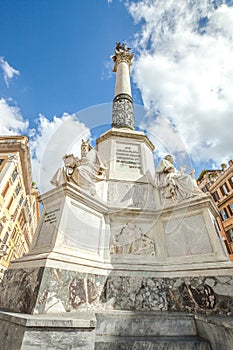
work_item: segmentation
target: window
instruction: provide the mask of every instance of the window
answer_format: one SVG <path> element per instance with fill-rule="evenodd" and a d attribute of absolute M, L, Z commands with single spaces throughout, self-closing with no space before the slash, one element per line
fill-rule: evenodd
<path fill-rule="evenodd" d="M 229 204 L 228 207 L 230 214 L 233 215 L 233 202 Z"/>
<path fill-rule="evenodd" d="M 28 202 L 26 199 L 24 206 L 26 213 L 28 221 L 31 222 L 31 215 Z"/>
<path fill-rule="evenodd" d="M 215 201 L 219 201 L 220 199 L 220 197 L 217 191 L 215 191 L 212 195 Z"/>
<path fill-rule="evenodd" d="M 20 216 L 18 222 L 19 220 L 19 225 L 22 227 L 24 223 L 24 218 L 22 212 L 21 212 Z"/>
<path fill-rule="evenodd" d="M 22 195 L 21 196 L 19 202 L 19 206 L 21 206 L 23 202 L 24 199 Z"/>
<path fill-rule="evenodd" d="M 224 220 L 228 219 L 228 214 L 226 210 L 227 209 L 223 209 L 220 211 L 222 219 Z"/>
<path fill-rule="evenodd" d="M 5 162 L 7 161 L 7 157 L 3 157 L 5 158 L 0 158 L 0 172 L 4 166 Z"/>
<path fill-rule="evenodd" d="M 16 188 L 15 191 L 15 192 L 16 197 L 19 193 L 21 188 L 19 183 L 18 183 Z"/>
<path fill-rule="evenodd" d="M 11 219 L 15 221 L 18 213 L 18 209 L 17 207 L 14 213 L 11 217 L 13 218 Z"/>
<path fill-rule="evenodd" d="M 15 168 L 11 176 L 12 182 L 14 182 L 18 174 L 17 168 Z"/>
<path fill-rule="evenodd" d="M 9 210 L 11 206 L 13 201 L 13 197 L 12 196 L 7 206 L 8 211 Z"/>
<path fill-rule="evenodd" d="M 226 183 L 224 184 L 220 187 L 220 189 L 221 191 L 223 195 L 224 195 L 228 194 L 229 190 L 229 189 Z"/>
<path fill-rule="evenodd" d="M 228 180 L 232 189 L 233 189 L 233 176 L 231 176 Z"/>
<path fill-rule="evenodd" d="M 207 186 L 203 186 L 203 190 L 202 188 L 203 192 L 207 193 L 205 192 L 208 192 L 208 190 Z"/>
<path fill-rule="evenodd" d="M 226 235 L 229 242 L 233 242 L 233 229 L 229 229 L 231 230 L 226 231 Z"/>
<path fill-rule="evenodd" d="M 4 188 L 2 192 L 2 196 L 5 197 L 10 186 L 8 181 Z"/>
<path fill-rule="evenodd" d="M 9 235 L 7 231 L 2 241 L 3 244 L 5 245 L 6 244 L 9 237 Z"/>
<path fill-rule="evenodd" d="M 16 228 L 14 228 L 11 238 L 14 242 L 15 239 L 17 234 Z"/>

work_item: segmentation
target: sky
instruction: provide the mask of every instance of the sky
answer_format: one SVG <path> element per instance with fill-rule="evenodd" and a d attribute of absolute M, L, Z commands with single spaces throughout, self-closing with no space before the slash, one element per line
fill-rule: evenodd
<path fill-rule="evenodd" d="M 126 42 L 132 49 L 135 55 L 131 73 L 132 94 L 135 105 L 136 126 L 147 133 L 155 145 L 155 167 L 161 157 L 168 153 L 174 153 L 177 165 L 185 165 L 196 168 L 196 177 L 203 168 L 219 168 L 220 164 L 233 158 L 232 116 L 233 112 L 233 33 L 233 1 L 213 0 L 141 0 L 135 1 L 103 0 L 0 0 L 0 135 L 23 134 L 29 136 L 32 158 L 33 178 L 42 192 L 50 188 L 49 181 L 58 167 L 62 165 L 62 158 L 65 153 L 79 153 L 81 138 L 89 138 L 93 141 L 104 131 L 111 127 L 111 105 L 114 93 L 115 75 L 112 71 L 113 64 L 110 57 L 113 53 L 117 41 Z"/>

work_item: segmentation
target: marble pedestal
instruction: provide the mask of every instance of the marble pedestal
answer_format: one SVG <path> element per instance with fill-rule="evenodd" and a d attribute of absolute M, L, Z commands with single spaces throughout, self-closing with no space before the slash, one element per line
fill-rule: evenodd
<path fill-rule="evenodd" d="M 12 262 L 0 286 L 0 307 L 6 310 L 0 312 L 0 332 L 3 350 L 9 349 L 14 343 L 14 350 L 26 350 L 31 348 L 33 343 L 36 350 L 47 348 L 56 349 L 83 349 L 87 350 L 116 348 L 116 340 L 118 345 L 128 349 L 144 346 L 178 349 L 190 347 L 194 350 L 209 350 L 209 342 L 194 336 L 170 339 L 144 335 L 139 339 L 132 335 L 128 337 L 118 335 L 113 337 L 102 333 L 95 326 L 95 316 L 88 318 L 89 314 L 95 315 L 107 312 L 112 312 L 118 315 L 120 310 L 136 316 L 135 323 L 142 322 L 152 312 L 161 312 L 165 315 L 169 312 L 181 312 L 183 316 L 178 317 L 180 323 L 187 313 L 230 316 L 233 312 L 233 287 L 232 263 L 228 260 L 221 241 L 216 232 L 213 224 L 216 210 L 210 198 L 204 196 L 177 204 L 168 203 L 163 207 L 159 205 L 150 183 L 136 183 L 136 194 L 143 192 L 144 196 L 127 197 L 122 206 L 122 191 L 115 201 L 103 201 L 104 190 L 112 191 L 112 181 L 98 189 L 96 197 L 89 194 L 71 183 L 63 185 L 43 195 L 44 211 L 30 250 L 29 254 Z M 231 337 L 226 329 L 206 322 L 203 335 L 213 341 L 208 331 L 214 327 L 230 342 Z M 130 193 L 135 190 L 135 186 L 124 180 L 119 186 L 125 186 Z M 114 317 L 108 325 L 114 327 Z M 122 316 L 124 322 L 128 322 L 126 316 Z"/>
<path fill-rule="evenodd" d="M 187 203 L 184 202 L 161 209 L 151 209 L 146 205 L 140 209 L 130 202 L 128 207 L 120 210 L 117 205 L 111 206 L 97 198 L 87 194 L 75 185 L 66 184 L 43 195 L 44 211 L 29 254 L 11 263 L 0 288 L 0 307 L 13 311 L 31 314 L 41 314 L 120 309 L 121 310 L 174 310 L 188 312 L 206 312 L 232 314 L 233 283 L 232 270 L 232 263 L 228 260 L 220 239 L 215 231 L 213 224 L 215 209 L 209 197 L 197 198 Z"/>

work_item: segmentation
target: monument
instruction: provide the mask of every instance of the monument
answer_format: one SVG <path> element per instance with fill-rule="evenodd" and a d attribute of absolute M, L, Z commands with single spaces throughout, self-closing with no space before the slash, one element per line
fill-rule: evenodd
<path fill-rule="evenodd" d="M 232 336 L 225 327 L 213 321 L 216 315 L 232 316 L 233 310 L 233 269 L 214 224 L 218 212 L 211 197 L 201 192 L 190 175 L 176 169 L 171 155 L 167 155 L 155 168 L 153 154 L 154 146 L 144 132 L 134 130 L 134 110 L 129 76 L 133 53 L 125 44 L 117 43 L 113 57 L 116 82 L 112 111 L 112 127 L 96 140 L 95 150 L 86 139 L 82 141 L 81 159 L 72 154 L 64 155 L 64 166 L 56 171 L 51 181 L 54 188 L 41 196 L 43 211 L 29 254 L 12 262 L 0 287 L 1 326 L 2 349 L 91 349 L 140 349 L 145 348 L 158 349 L 209 349 L 220 350 L 214 337 L 218 333 L 222 344 L 231 343 Z M 211 315 L 211 322 L 206 315 Z"/>

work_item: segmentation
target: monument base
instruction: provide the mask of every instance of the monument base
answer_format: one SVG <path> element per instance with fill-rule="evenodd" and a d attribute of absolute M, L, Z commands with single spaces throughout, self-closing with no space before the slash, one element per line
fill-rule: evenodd
<path fill-rule="evenodd" d="M 68 184 L 51 191 L 44 195 L 44 211 L 29 254 L 12 262 L 0 286 L 0 307 L 11 311 L 32 314 L 41 314 L 109 310 L 153 310 L 193 312 L 232 315 L 233 309 L 233 264 L 228 260 L 220 239 L 216 232 L 213 224 L 215 209 L 210 199 L 206 196 L 158 209 L 128 207 L 124 209 L 109 207 L 72 185 Z"/>
<path fill-rule="evenodd" d="M 193 350 L 232 350 L 233 331 L 233 318 L 225 319 L 214 317 L 195 316 L 191 314 L 176 313 L 146 312 L 135 312 L 123 311 L 91 313 L 75 313 L 51 315 L 33 315 L 17 314 L 0 311 L 0 317 L 1 325 L 0 330 L 1 340 L 1 350 L 7 350 L 11 349 L 18 350 L 38 350 L 45 349 L 56 350 L 79 349 L 88 350 L 147 349 L 161 349 L 184 350 L 188 349 Z"/>
<path fill-rule="evenodd" d="M 32 314 L 43 314 L 108 310 L 120 310 L 143 311 L 147 310 L 162 311 L 176 311 L 220 315 L 233 315 L 233 280 L 231 264 L 212 265 L 212 269 L 201 269 L 177 271 L 173 274 L 174 270 L 165 272 L 163 265 L 163 271 L 105 271 L 83 266 L 83 271 L 79 264 L 76 269 L 70 264 L 69 269 L 52 266 L 54 261 L 48 259 L 46 262 L 47 266 L 40 266 L 28 268 L 14 268 L 7 271 L 1 286 L 0 297 L 0 307 L 16 312 Z"/>
<path fill-rule="evenodd" d="M 86 314 L 64 315 L 66 314 L 31 316 L 23 314 L 18 314 L 0 311 L 0 320 L 1 324 L 0 328 L 1 342 L 1 350 L 20 350 L 63 349 L 77 349 L 90 350 L 94 349 L 96 321 L 95 315 Z"/>

